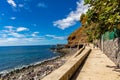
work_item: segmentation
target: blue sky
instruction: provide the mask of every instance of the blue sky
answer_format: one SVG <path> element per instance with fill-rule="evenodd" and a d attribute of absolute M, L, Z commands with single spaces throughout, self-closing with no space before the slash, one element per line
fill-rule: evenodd
<path fill-rule="evenodd" d="M 71 32 L 72 33 L 75 30 L 81 25 L 79 21 L 80 15 L 88 10 L 88 5 L 84 6 L 83 4 L 84 4 L 83 0 L 1 0 L 0 3 L 0 46 L 5 46 L 24 45 L 44 45 L 55 44 L 62 43 L 60 44 L 67 43 L 67 38 Z"/>

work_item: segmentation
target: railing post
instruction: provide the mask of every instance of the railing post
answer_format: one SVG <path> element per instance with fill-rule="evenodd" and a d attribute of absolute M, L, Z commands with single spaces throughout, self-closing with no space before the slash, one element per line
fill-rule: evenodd
<path fill-rule="evenodd" d="M 103 36 L 102 34 L 101 39 L 101 47 L 102 53 L 104 48 Z"/>

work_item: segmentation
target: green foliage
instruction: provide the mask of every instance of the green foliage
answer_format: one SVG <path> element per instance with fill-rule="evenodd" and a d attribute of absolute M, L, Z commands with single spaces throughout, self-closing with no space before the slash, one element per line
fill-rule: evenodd
<path fill-rule="evenodd" d="M 84 0 L 85 4 L 90 4 L 91 7 L 86 14 L 87 18 L 88 16 L 87 23 L 90 24 L 88 25 L 93 27 L 91 28 L 92 27 L 88 28 L 88 32 L 90 33 L 86 33 L 93 39 L 97 39 L 100 38 L 101 35 L 107 31 L 111 31 L 120 24 L 120 0 Z"/>
<path fill-rule="evenodd" d="M 84 0 L 85 4 L 89 4 L 91 0 Z"/>

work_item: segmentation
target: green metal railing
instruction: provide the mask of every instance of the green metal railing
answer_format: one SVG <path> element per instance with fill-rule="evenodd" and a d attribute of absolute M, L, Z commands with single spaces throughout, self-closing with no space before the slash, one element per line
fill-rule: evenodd
<path fill-rule="evenodd" d="M 103 40 L 112 40 L 116 38 L 120 37 L 120 30 L 115 28 L 114 29 L 113 31 L 108 31 L 103 34 Z"/>

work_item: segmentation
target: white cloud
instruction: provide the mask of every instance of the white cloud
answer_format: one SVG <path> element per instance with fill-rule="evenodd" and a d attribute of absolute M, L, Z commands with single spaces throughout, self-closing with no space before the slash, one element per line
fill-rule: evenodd
<path fill-rule="evenodd" d="M 0 37 L 2 38 L 6 38 L 7 36 L 8 35 L 4 33 L 0 33 Z"/>
<path fill-rule="evenodd" d="M 39 32 L 34 32 L 34 34 L 39 34 Z"/>
<path fill-rule="evenodd" d="M 18 7 L 23 8 L 24 6 L 24 4 L 19 4 Z"/>
<path fill-rule="evenodd" d="M 18 38 L 25 37 L 25 35 L 24 34 L 16 33 L 19 32 L 23 31 L 28 30 L 28 28 L 22 27 L 16 28 L 12 26 L 5 26 L 6 29 L 9 29 L 7 30 L 3 30 L 1 31 L 4 35 L 6 32 L 7 36 L 10 36 Z"/>
<path fill-rule="evenodd" d="M 14 0 L 7 0 L 8 4 L 9 4 L 13 7 L 17 7 L 17 6 Z"/>
<path fill-rule="evenodd" d="M 38 7 L 46 8 L 47 6 L 43 3 L 38 3 L 37 6 Z"/>
<path fill-rule="evenodd" d="M 8 29 L 8 30 L 4 30 L 2 31 L 9 32 L 13 32 L 13 28 L 15 27 L 12 26 L 5 26 L 6 29 Z"/>
<path fill-rule="evenodd" d="M 25 35 L 24 34 L 20 34 L 15 32 L 12 32 L 7 35 L 10 35 L 14 37 L 19 38 L 25 37 Z"/>
<path fill-rule="evenodd" d="M 24 27 L 19 27 L 18 29 L 17 27 L 17 32 L 25 31 L 29 31 L 29 29 Z"/>
<path fill-rule="evenodd" d="M 2 38 L 6 38 L 7 36 L 7 34 L 2 34 Z"/>
<path fill-rule="evenodd" d="M 17 28 L 13 26 L 5 26 L 4 30 L 0 30 L 0 46 L 9 46 L 24 45 L 42 45 L 55 44 L 62 43 L 66 43 L 66 40 L 64 40 L 68 37 L 61 36 L 49 35 L 41 36 L 40 37 L 39 32 L 35 31 L 37 32 L 33 32 L 31 35 L 31 31 L 27 32 L 24 32 L 20 33 L 22 32 L 17 32 Z"/>
<path fill-rule="evenodd" d="M 6 26 L 5 25 L 4 30 L 0 30 L 0 44 L 1 46 L 16 45 L 33 45 L 44 44 L 42 43 L 46 40 L 44 36 L 39 36 L 39 34 L 38 36 L 39 32 L 33 32 L 32 35 L 33 33 L 33 37 L 30 33 L 29 31 L 29 33 L 27 32 L 20 33 L 20 32 L 26 30 L 30 30 L 27 28 L 23 27 L 19 27 L 17 28 L 13 26 Z"/>
<path fill-rule="evenodd" d="M 53 22 L 53 25 L 63 30 L 72 26 L 76 24 L 77 20 L 78 22 L 82 13 L 86 13 L 89 7 L 88 6 L 90 5 L 84 5 L 84 0 L 80 1 L 82 0 L 79 0 L 79 2 L 77 2 L 77 7 L 75 11 L 71 11 L 66 18 L 59 20 Z"/>
<path fill-rule="evenodd" d="M 0 38 L 1 45 L 3 43 L 4 43 L 12 41 L 14 41 L 18 38 Z"/>
<path fill-rule="evenodd" d="M 16 19 L 16 17 L 12 17 L 9 19 L 14 20 Z"/>
<path fill-rule="evenodd" d="M 39 32 L 32 32 L 34 33 L 30 36 L 37 37 L 37 34 L 38 36 Z"/>
<path fill-rule="evenodd" d="M 41 42 L 45 40 L 44 38 L 0 38 L 0 44 L 1 46 L 5 46 L 18 45 L 36 45 L 34 44 L 38 45 L 38 42 L 39 44 L 41 40 Z"/>
<path fill-rule="evenodd" d="M 65 36 L 58 36 L 47 34 L 46 37 L 49 37 L 54 39 L 63 40 L 67 39 L 67 37 Z"/>
<path fill-rule="evenodd" d="M 5 26 L 5 28 L 9 29 L 13 29 L 13 26 Z"/>
<path fill-rule="evenodd" d="M 36 38 L 23 38 L 23 40 L 30 41 L 30 42 L 34 42 L 42 40 L 46 40 L 44 39 L 46 38 L 40 37 Z"/>

